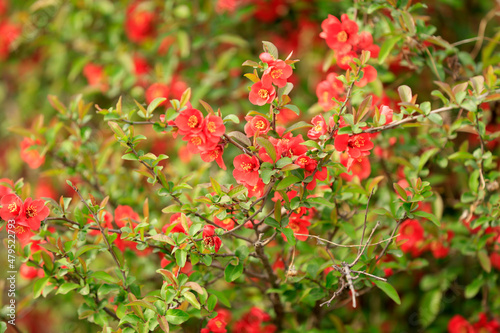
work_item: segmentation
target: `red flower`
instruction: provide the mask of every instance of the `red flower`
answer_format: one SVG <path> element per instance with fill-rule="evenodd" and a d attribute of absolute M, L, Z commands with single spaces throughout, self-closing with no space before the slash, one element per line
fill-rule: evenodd
<path fill-rule="evenodd" d="M 308 220 L 299 218 L 295 218 L 297 219 L 290 219 L 289 223 L 287 227 L 293 230 L 294 234 L 300 234 L 309 235 L 309 231 L 308 228 L 311 224 Z M 307 240 L 308 236 L 303 236 L 295 235 L 296 239 L 303 241 Z M 287 240 L 285 235 L 283 234 L 284 239 Z"/>
<path fill-rule="evenodd" d="M 321 26 L 323 30 L 320 34 L 320 37 L 326 40 L 327 45 L 332 49 L 342 53 L 346 53 L 352 50 L 353 46 L 358 42 L 359 38 L 357 34 L 358 30 L 358 26 L 355 21 L 350 20 L 347 14 L 342 14 L 341 18 L 342 22 L 335 17 L 330 15 L 322 22 Z"/>
<path fill-rule="evenodd" d="M 20 225 L 16 219 L 16 225 L 15 230 L 16 236 L 19 240 L 21 244 L 23 247 L 31 241 L 31 238 L 34 234 L 28 226 Z"/>
<path fill-rule="evenodd" d="M 227 332 L 226 328 L 227 324 L 224 317 L 218 314 L 217 316 L 209 320 L 206 327 L 201 330 L 201 333 L 223 333 Z"/>
<path fill-rule="evenodd" d="M 102 92 L 106 92 L 109 88 L 103 66 L 91 63 L 89 63 L 84 66 L 83 70 L 83 74 L 87 80 L 89 86 L 99 88 Z"/>
<path fill-rule="evenodd" d="M 484 313 L 480 313 L 479 316 L 479 321 L 472 326 L 480 333 L 496 333 L 500 332 L 500 324 L 497 320 L 493 319 L 490 321 L 488 321 L 488 316 Z"/>
<path fill-rule="evenodd" d="M 47 218 L 50 213 L 49 208 L 45 206 L 45 202 L 41 199 L 33 200 L 31 198 L 27 198 L 24 202 L 22 211 L 20 212 L 19 219 L 19 224 L 30 227 L 31 230 L 38 230 L 40 227 L 41 221 Z"/>
<path fill-rule="evenodd" d="M 235 157 L 233 164 L 235 168 L 233 171 L 233 176 L 239 184 L 245 184 L 243 185 L 253 186 L 257 185 L 259 178 L 259 172 L 260 164 L 258 159 L 254 156 L 249 156 L 245 154 L 242 154 Z"/>
<path fill-rule="evenodd" d="M 187 230 L 183 227 L 181 222 L 182 214 L 183 213 L 174 213 L 170 218 L 170 223 L 162 227 L 162 232 L 166 233 L 168 228 L 172 226 L 173 225 L 174 226 L 170 231 L 170 233 L 183 233 L 187 235 Z M 190 228 L 192 224 L 192 222 L 186 215 L 186 221 L 188 228 Z"/>
<path fill-rule="evenodd" d="M 214 247 L 215 252 L 218 252 L 221 246 L 221 239 L 217 236 L 215 236 L 215 227 L 211 225 L 205 225 L 203 229 L 203 231 L 202 235 L 205 246 L 210 247 Z"/>
<path fill-rule="evenodd" d="M 261 61 L 266 63 L 270 66 L 272 66 L 276 60 L 271 54 L 267 52 L 264 52 L 260 54 L 259 57 Z"/>
<path fill-rule="evenodd" d="M 345 173 L 339 174 L 344 180 L 349 181 L 357 177 L 360 181 L 365 179 L 369 177 L 371 172 L 371 165 L 369 159 L 366 157 L 360 157 L 362 158 L 355 159 L 351 162 L 350 171 L 352 171 L 352 174 Z M 349 161 L 349 157 L 347 153 L 340 154 L 340 161 L 343 165 L 347 167 Z"/>
<path fill-rule="evenodd" d="M 313 172 L 316 168 L 318 163 L 317 162 L 317 161 L 312 159 L 306 155 L 305 154 L 300 156 L 295 160 L 295 162 L 294 163 L 309 172 Z"/>
<path fill-rule="evenodd" d="M 25 137 L 21 143 L 21 151 L 20 155 L 22 160 L 27 163 L 30 168 L 35 169 L 39 168 L 45 161 L 45 156 L 41 155 L 35 148 L 34 146 L 42 145 L 40 139 L 34 140 L 30 138 Z"/>
<path fill-rule="evenodd" d="M 498 270 L 500 270 L 500 253 L 496 252 L 494 252 L 490 254 L 490 259 L 492 266 Z"/>
<path fill-rule="evenodd" d="M 371 142 L 371 138 L 370 134 L 362 133 L 364 134 L 350 135 L 346 134 L 338 135 L 335 138 L 334 145 L 336 150 L 340 152 L 346 151 L 349 155 L 349 159 L 347 165 L 348 172 L 350 168 L 355 159 L 358 159 L 364 156 L 368 156 L 370 153 L 369 151 L 374 147 L 373 143 Z"/>
<path fill-rule="evenodd" d="M 221 145 L 217 145 L 213 150 L 203 151 L 200 152 L 200 156 L 203 161 L 207 162 L 211 162 L 215 160 L 219 167 L 225 170 L 227 169 L 224 162 L 222 157 L 223 155 L 223 146 Z"/>
<path fill-rule="evenodd" d="M 115 220 L 116 225 L 120 228 L 126 226 L 126 223 L 129 221 L 134 225 L 138 223 L 134 221 L 139 221 L 140 219 L 139 215 L 135 212 L 133 210 L 130 206 L 124 205 L 119 205 L 115 210 L 114 212 Z"/>
<path fill-rule="evenodd" d="M 380 47 L 377 45 L 373 44 L 373 38 L 371 34 L 371 33 L 364 31 L 359 34 L 359 38 L 358 43 L 356 46 L 359 52 L 363 50 L 370 51 L 370 58 L 378 58 Z"/>
<path fill-rule="evenodd" d="M 225 12 L 227 12 L 231 14 L 235 11 L 238 5 L 238 0 L 218 0 L 215 8 L 217 13 L 221 14 Z"/>
<path fill-rule="evenodd" d="M 328 131 L 328 127 L 324 118 L 322 115 L 319 115 L 314 117 L 311 121 L 313 125 L 313 127 L 309 130 L 307 135 L 310 139 L 315 140 L 319 139 L 322 135 L 325 135 Z"/>
<path fill-rule="evenodd" d="M 8 57 L 12 43 L 20 36 L 22 31 L 20 27 L 11 23 L 7 21 L 2 21 L 4 22 L 0 22 L 0 60 L 6 59 Z"/>
<path fill-rule="evenodd" d="M 449 321 L 448 326 L 448 332 L 451 333 L 475 333 L 475 331 L 471 324 L 464 318 L 460 315 L 456 315 Z"/>
<path fill-rule="evenodd" d="M 23 208 L 23 203 L 21 199 L 15 194 L 7 194 L 1 198 L 0 202 L 1 206 L 0 211 L 0 218 L 6 221 L 16 219 L 20 215 Z"/>
<path fill-rule="evenodd" d="M 276 95 L 275 89 L 272 85 L 272 78 L 268 75 L 264 75 L 260 81 L 252 85 L 251 90 L 249 94 L 249 99 L 252 104 L 261 106 L 267 103 L 272 103 Z"/>
<path fill-rule="evenodd" d="M 204 133 L 208 136 L 209 140 L 219 142 L 220 137 L 225 133 L 225 126 L 223 122 L 222 118 L 214 115 L 210 115 L 205 118 L 204 123 Z"/>
<path fill-rule="evenodd" d="M 170 89 L 168 85 L 164 83 L 155 83 L 151 85 L 150 85 L 146 91 L 145 93 L 146 101 L 149 105 L 154 99 L 159 98 L 166 98 L 168 99 L 159 104 L 162 105 L 166 105 L 168 100 Z"/>
<path fill-rule="evenodd" d="M 248 198 L 255 197 L 259 198 L 263 195 L 265 186 L 264 181 L 263 183 L 262 179 L 258 178 L 258 180 L 257 184 L 252 186 L 247 184 L 243 184 L 248 190 Z M 249 223 L 251 222 L 246 222 Z"/>
<path fill-rule="evenodd" d="M 354 58 L 357 58 L 357 54 L 355 52 L 351 51 L 352 52 L 344 53 L 338 53 L 336 59 L 337 57 L 337 65 L 342 69 L 346 70 L 351 68 L 350 65 L 353 61 Z"/>
<path fill-rule="evenodd" d="M 255 135 L 267 134 L 270 129 L 270 124 L 268 120 L 264 117 L 262 116 L 246 116 L 245 119 L 247 122 L 245 125 L 244 129 L 245 133 L 248 137 L 252 137 Z"/>
<path fill-rule="evenodd" d="M 197 133 L 193 133 L 185 136 L 182 140 L 188 142 L 187 147 L 190 153 L 194 154 L 203 152 L 204 151 L 213 151 L 217 146 L 218 140 L 217 142 L 211 141 L 202 131 Z"/>
<path fill-rule="evenodd" d="M 369 65 L 368 65 L 361 71 L 363 72 L 363 76 L 359 81 L 355 82 L 355 85 L 359 87 L 363 87 L 367 84 L 373 81 L 377 78 L 377 71 L 373 66 Z"/>
<path fill-rule="evenodd" d="M 26 263 L 22 263 L 19 269 L 19 272 L 22 277 L 28 280 L 30 280 L 34 279 L 38 277 L 40 278 L 44 277 L 44 270 L 35 267 L 29 266 L 28 267 Z"/>
<path fill-rule="evenodd" d="M 304 140 L 301 134 L 293 138 L 292 133 L 288 133 L 279 140 L 278 145 L 279 149 L 282 153 L 282 155 L 286 157 L 299 156 L 305 154 L 308 150 L 307 146 L 301 144 Z"/>
<path fill-rule="evenodd" d="M 144 10 L 144 3 L 139 0 L 131 4 L 127 9 L 125 25 L 125 31 L 129 39 L 134 42 L 139 43 L 155 35 L 154 23 L 156 16 L 154 12 Z"/>
<path fill-rule="evenodd" d="M 273 84 L 279 87 L 285 87 L 288 78 L 292 75 L 293 71 L 290 65 L 288 65 L 282 60 L 276 60 L 264 73 L 264 75 L 269 75 Z"/>
<path fill-rule="evenodd" d="M 260 147 L 259 151 L 259 155 L 262 161 L 265 162 L 271 163 L 275 163 L 281 158 L 282 150 L 281 152 L 281 147 L 279 144 L 280 140 L 277 139 L 272 137 L 269 137 L 269 141 L 273 144 L 274 147 L 276 152 L 276 157 L 274 161 L 267 152 L 265 148 L 266 147 Z"/>
<path fill-rule="evenodd" d="M 402 223 L 400 229 L 400 233 L 397 239 L 398 242 L 405 241 L 400 247 L 403 252 L 412 254 L 412 256 L 417 257 L 422 251 L 422 246 L 424 235 L 424 230 L 420 224 L 418 220 L 409 219 Z"/>
<path fill-rule="evenodd" d="M 318 100 L 319 105 L 322 107 L 325 112 L 328 111 L 337 106 L 337 103 L 332 100 L 334 96 L 337 100 L 341 100 L 339 98 L 340 94 L 344 92 L 344 86 L 342 82 L 337 79 L 337 75 L 335 73 L 331 73 L 327 75 L 327 80 L 322 81 L 318 84 L 316 89 L 316 93 Z"/>
<path fill-rule="evenodd" d="M 216 217 L 214 217 L 214 223 L 223 228 L 227 230 L 231 230 L 234 228 L 235 224 L 234 220 L 230 217 L 228 217 L 223 220 L 221 220 Z"/>
<path fill-rule="evenodd" d="M 201 132 L 204 128 L 203 123 L 204 119 L 203 118 L 203 114 L 199 110 L 192 108 L 188 108 L 180 113 L 175 120 L 175 124 L 178 128 L 178 133 L 181 135 L 185 135 L 197 133 Z"/>

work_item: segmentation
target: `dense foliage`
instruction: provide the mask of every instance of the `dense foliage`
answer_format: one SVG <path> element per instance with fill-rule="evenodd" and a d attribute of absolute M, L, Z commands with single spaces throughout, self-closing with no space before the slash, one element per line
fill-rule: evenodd
<path fill-rule="evenodd" d="M 19 2 L 0 0 L 0 98 L 4 112 L 0 114 L 0 226 L 3 240 L 1 265 L 16 273 L 15 321 L 10 308 L 9 282 L 3 284 L 2 332 L 340 332 L 500 332 L 500 197 L 498 153 L 500 149 L 500 33 L 497 26 L 500 6 L 490 1 L 433 1 L 428 3 L 399 0 L 331 1 L 255 0 L 177 1 L 40 0 Z"/>

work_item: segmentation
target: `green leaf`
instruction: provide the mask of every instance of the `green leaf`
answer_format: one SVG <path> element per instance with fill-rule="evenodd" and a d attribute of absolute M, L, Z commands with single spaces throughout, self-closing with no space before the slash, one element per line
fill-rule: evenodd
<path fill-rule="evenodd" d="M 295 236 L 293 230 L 289 228 L 283 228 L 281 230 L 286 237 L 287 238 L 287 242 L 292 246 L 295 246 L 296 242 Z"/>
<path fill-rule="evenodd" d="M 401 85 L 403 86 L 398 87 L 398 91 L 401 101 L 404 102 L 411 103 L 412 97 L 412 92 L 410 87 L 405 85 Z"/>
<path fill-rule="evenodd" d="M 393 286 L 386 282 L 375 280 L 374 282 L 376 286 L 380 289 L 399 305 L 401 304 L 401 301 L 399 296 L 397 292 L 394 288 Z"/>
<path fill-rule="evenodd" d="M 279 228 L 281 226 L 280 223 L 273 218 L 271 217 L 269 217 L 264 220 L 264 223 L 274 228 Z"/>
<path fill-rule="evenodd" d="M 80 287 L 80 285 L 75 283 L 64 283 L 57 289 L 56 294 L 66 294 L 70 291 Z"/>
<path fill-rule="evenodd" d="M 401 38 L 401 36 L 399 35 L 385 40 L 380 49 L 379 56 L 379 64 L 383 64 L 386 59 L 396 44 Z"/>
<path fill-rule="evenodd" d="M 148 114 L 152 114 L 152 113 L 160 104 L 166 100 L 168 99 L 163 97 L 159 97 L 157 98 L 156 98 L 149 104 L 147 108 L 147 112 Z"/>
<path fill-rule="evenodd" d="M 154 305 L 144 300 L 136 300 L 131 302 L 125 305 L 128 306 L 138 306 L 146 308 L 151 310 L 155 312 L 156 312 L 156 309 Z"/>
<path fill-rule="evenodd" d="M 399 195 L 405 202 L 407 199 L 407 195 L 405 190 L 397 183 L 393 183 L 393 186 L 395 190 Z"/>
<path fill-rule="evenodd" d="M 492 272 L 491 271 L 491 261 L 486 250 L 482 249 L 484 250 L 480 250 L 477 254 L 480 264 L 484 270 L 485 271 L 488 273 Z"/>
<path fill-rule="evenodd" d="M 425 218 L 429 220 L 435 224 L 436 226 L 440 227 L 440 222 L 436 216 L 432 214 L 422 211 L 415 211 L 411 213 L 417 216 Z"/>
<path fill-rule="evenodd" d="M 450 160 L 465 159 L 474 159 L 474 156 L 470 153 L 463 151 L 459 151 L 457 152 L 452 154 L 448 157 Z"/>
<path fill-rule="evenodd" d="M 182 268 L 183 267 L 185 266 L 187 257 L 187 252 L 183 250 L 177 250 L 175 253 L 176 262 L 178 266 Z"/>
<path fill-rule="evenodd" d="M 280 159 L 276 162 L 276 167 L 278 168 L 282 168 L 288 165 L 294 161 L 290 158 L 288 157 L 284 157 Z"/>
<path fill-rule="evenodd" d="M 421 155 L 418 168 L 418 171 L 421 171 L 430 158 L 439 151 L 439 148 L 433 148 L 428 150 L 427 150 Z"/>
<path fill-rule="evenodd" d="M 305 128 L 309 128 L 313 127 L 313 125 L 308 123 L 304 121 L 300 121 L 292 125 L 285 130 L 283 134 L 284 135 L 292 131 L 299 129 Z"/>
<path fill-rule="evenodd" d="M 276 189 L 277 191 L 282 190 L 290 186 L 291 185 L 296 183 L 300 181 L 301 180 L 297 177 L 292 175 L 287 177 L 282 180 L 276 185 Z"/>
<path fill-rule="evenodd" d="M 51 277 L 45 277 L 36 281 L 33 287 L 33 297 L 34 299 L 38 298 L 41 294 L 44 288 L 47 284 L 50 278 Z"/>
<path fill-rule="evenodd" d="M 296 105 L 290 104 L 288 104 L 283 107 L 293 112 L 298 116 L 300 115 L 300 110 Z"/>
<path fill-rule="evenodd" d="M 211 294 L 207 301 L 207 307 L 209 311 L 213 311 L 217 303 L 217 296 Z"/>
<path fill-rule="evenodd" d="M 109 274 L 103 271 L 97 271 L 93 273 L 92 274 L 91 276 L 97 279 L 103 280 L 107 282 L 113 283 L 117 283 L 119 281 L 114 277 L 113 277 Z"/>
<path fill-rule="evenodd" d="M 185 292 L 183 295 L 190 304 L 197 309 L 200 309 L 201 307 L 199 302 L 194 294 L 188 291 L 189 292 Z"/>
<path fill-rule="evenodd" d="M 100 245 L 94 244 L 88 244 L 79 248 L 75 253 L 75 258 L 77 258 L 81 256 L 83 254 L 91 250 L 96 249 L 100 249 L 101 247 Z"/>
<path fill-rule="evenodd" d="M 168 322 L 174 325 L 179 325 L 183 323 L 189 319 L 189 314 L 181 310 L 177 309 L 169 309 L 167 312 L 166 316 L 165 316 Z"/>
<path fill-rule="evenodd" d="M 235 115 L 233 114 L 231 114 L 224 117 L 223 122 L 225 123 L 231 121 L 237 124 L 241 123 L 240 122 L 239 118 Z"/>
<path fill-rule="evenodd" d="M 207 292 L 216 296 L 220 302 L 221 303 L 225 306 L 229 308 L 231 308 L 231 304 L 228 299 L 224 294 L 223 292 L 213 289 L 208 289 Z"/>
<path fill-rule="evenodd" d="M 419 312 L 419 316 L 421 324 L 424 328 L 428 326 L 434 321 L 438 314 L 440 309 L 441 301 L 442 297 L 442 293 L 439 289 L 435 289 L 424 294 L 420 303 Z"/>
<path fill-rule="evenodd" d="M 232 198 L 236 197 L 242 194 L 247 195 L 248 193 L 248 189 L 243 185 L 239 185 L 235 187 L 228 192 L 228 196 Z"/>
<path fill-rule="evenodd" d="M 465 298 L 469 299 L 475 297 L 485 282 L 482 276 L 479 276 L 468 285 L 467 286 L 465 289 Z"/>
<path fill-rule="evenodd" d="M 274 44 L 270 42 L 266 41 L 262 41 L 263 45 L 264 52 L 270 53 L 272 57 L 276 60 L 278 59 L 278 50 Z"/>
<path fill-rule="evenodd" d="M 232 265 L 230 262 L 226 267 L 224 273 L 225 280 L 228 282 L 231 282 L 237 279 L 243 272 L 243 266 L 240 262 L 238 265 Z"/>
<path fill-rule="evenodd" d="M 275 148 L 273 144 L 268 140 L 262 137 L 258 137 L 257 140 L 260 146 L 264 147 L 267 153 L 274 163 L 276 161 L 276 157 L 277 157 Z"/>
<path fill-rule="evenodd" d="M 211 176 L 210 179 L 212 187 L 217 194 L 220 195 L 222 194 L 221 187 L 219 183 L 214 179 Z"/>

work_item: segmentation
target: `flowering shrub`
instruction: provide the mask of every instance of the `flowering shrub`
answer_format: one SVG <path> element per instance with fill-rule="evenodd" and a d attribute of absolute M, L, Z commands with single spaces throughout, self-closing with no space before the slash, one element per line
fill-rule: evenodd
<path fill-rule="evenodd" d="M 462 2 L 413 3 L 409 1 L 314 1 L 260 0 L 189 2 L 140 0 L 126 3 L 106 1 L 33 1 L 28 5 L 0 0 L 0 65 L 7 79 L 0 96 L 8 112 L 1 115 L 0 186 L 0 228 L 7 237 L 2 265 L 18 273 L 16 318 L 12 319 L 8 301 L 0 313 L 2 332 L 100 331 L 105 332 L 322 332 L 343 331 L 500 332 L 500 258 L 499 123 L 500 80 L 499 35 L 489 24 L 500 10 L 484 0 L 474 13 L 478 23 L 451 32 L 440 16 L 471 14 Z"/>

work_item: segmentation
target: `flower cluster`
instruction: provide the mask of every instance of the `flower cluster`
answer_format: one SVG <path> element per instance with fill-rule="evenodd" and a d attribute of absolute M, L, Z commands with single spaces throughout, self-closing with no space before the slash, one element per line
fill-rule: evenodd
<path fill-rule="evenodd" d="M 220 248 L 222 243 L 220 238 L 219 237 L 215 235 L 215 227 L 211 225 L 205 225 L 203 229 L 203 231 L 202 235 L 204 244 L 208 247 L 214 247 L 215 252 L 218 252 Z"/>
<path fill-rule="evenodd" d="M 177 127 L 177 133 L 183 136 L 182 140 L 187 142 L 187 147 L 190 153 L 196 154 L 199 153 L 203 161 L 210 162 L 215 161 L 222 169 L 227 170 L 222 158 L 224 146 L 221 142 L 221 138 L 225 132 L 225 126 L 221 117 L 213 114 L 203 117 L 202 112 L 189 106 L 188 108 L 180 113 L 174 122 Z"/>
<path fill-rule="evenodd" d="M 277 329 L 275 325 L 271 324 L 263 325 L 267 322 L 271 320 L 270 315 L 260 309 L 256 307 L 252 307 L 241 319 L 234 324 L 233 331 L 235 332 L 248 333 L 259 332 L 274 333 Z"/>
<path fill-rule="evenodd" d="M 320 34 L 320 37 L 326 40 L 327 45 L 335 52 L 337 66 L 341 69 L 345 70 L 350 69 L 354 59 L 359 57 L 363 51 L 369 51 L 372 58 L 377 58 L 380 50 L 379 46 L 373 43 L 373 38 L 371 34 L 365 31 L 358 33 L 359 28 L 356 22 L 350 19 L 347 14 L 343 14 L 340 20 L 334 16 L 330 15 L 323 21 L 321 26 L 323 30 Z M 326 111 L 330 110 L 338 105 L 331 99 L 334 98 L 339 101 L 345 100 L 344 94 L 345 88 L 341 81 L 337 79 L 337 74 L 333 73 L 328 73 L 326 80 L 321 81 L 317 86 L 316 91 L 319 105 Z M 377 71 L 372 65 L 366 65 L 362 70 L 363 75 L 354 85 L 362 87 L 375 80 L 377 76 Z"/>
<path fill-rule="evenodd" d="M 201 333 L 223 333 L 227 332 L 227 331 L 226 327 L 231 319 L 231 312 L 225 309 L 218 309 L 217 312 L 217 316 L 209 320 L 206 327 L 201 330 Z"/>
<path fill-rule="evenodd" d="M 316 211 L 314 207 L 309 208 L 303 207 L 299 207 L 294 211 L 290 214 L 289 221 L 287 228 L 293 230 L 294 234 L 301 234 L 295 236 L 297 240 L 306 241 L 308 238 L 309 232 L 308 228 L 311 224 L 311 222 L 314 217 Z M 298 196 L 298 192 L 294 190 L 287 192 L 288 201 L 293 199 Z M 283 198 L 279 192 L 275 192 L 274 198 L 272 199 L 273 201 L 282 200 L 282 205 L 284 205 Z M 283 239 L 287 240 L 286 236 L 282 233 Z"/>
<path fill-rule="evenodd" d="M 15 230 L 16 236 L 20 239 L 21 243 L 27 242 L 33 234 L 32 231 L 36 231 L 40 229 L 41 222 L 49 216 L 50 212 L 49 208 L 45 204 L 44 200 L 40 199 L 34 200 L 32 198 L 28 198 L 23 202 L 20 197 L 13 193 L 3 195 L 0 201 L 0 218 L 5 221 L 14 220 L 16 226 Z"/>
<path fill-rule="evenodd" d="M 488 316 L 484 313 L 479 313 L 479 321 L 473 325 L 468 322 L 465 318 L 459 315 L 455 315 L 448 323 L 448 332 L 451 333 L 494 333 L 500 331 L 500 322 L 495 319 L 488 320 Z"/>
<path fill-rule="evenodd" d="M 102 211 L 101 215 L 97 218 L 103 221 L 101 227 L 107 229 L 113 229 L 113 219 L 115 225 L 119 228 L 130 226 L 133 231 L 140 220 L 139 216 L 133 209 L 133 208 L 127 205 L 118 205 L 114 212 L 114 220 L 112 214 L 107 211 Z M 115 239 L 114 243 L 119 250 L 124 251 L 128 248 L 135 252 L 139 256 L 148 256 L 152 251 L 151 247 L 141 250 L 137 249 L 138 242 L 125 239 L 125 235 L 121 234 Z M 90 235 L 96 236 L 100 235 L 100 231 L 92 228 L 89 232 Z M 90 217 L 86 222 L 92 226 L 96 225 L 94 218 Z M 108 231 L 109 234 L 113 232 Z"/>
<path fill-rule="evenodd" d="M 276 59 L 269 53 L 265 52 L 260 55 L 260 59 L 265 65 L 265 69 L 260 80 L 259 80 L 253 84 L 249 95 L 249 99 L 252 104 L 261 106 L 263 105 L 272 103 L 276 96 L 276 90 L 275 86 L 279 88 L 285 87 L 293 71 L 290 65 L 291 61 Z"/>
<path fill-rule="evenodd" d="M 9 54 L 11 49 L 11 45 L 19 38 L 22 32 L 21 27 L 9 21 L 7 13 L 8 9 L 8 3 L 3 1 L 0 5 L 0 60 L 3 60 L 7 58 Z"/>

